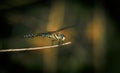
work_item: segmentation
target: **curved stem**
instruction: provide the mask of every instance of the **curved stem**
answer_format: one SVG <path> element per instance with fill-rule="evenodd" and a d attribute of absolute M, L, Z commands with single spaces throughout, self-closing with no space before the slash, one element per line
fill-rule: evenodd
<path fill-rule="evenodd" d="M 30 48 L 26 48 L 14 49 L 10 49 L 0 50 L 0 52 L 15 52 L 24 51 L 37 50 L 50 48 L 53 48 L 66 45 L 71 44 L 71 42 L 66 42 L 68 43 L 64 43 L 60 45 L 47 46 L 39 47 Z"/>

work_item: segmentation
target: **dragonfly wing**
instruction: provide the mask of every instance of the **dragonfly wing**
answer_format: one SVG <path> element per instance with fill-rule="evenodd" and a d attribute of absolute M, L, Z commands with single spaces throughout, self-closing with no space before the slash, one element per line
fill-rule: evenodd
<path fill-rule="evenodd" d="M 55 31 L 50 31 L 46 33 L 54 33 L 59 32 L 63 30 L 75 27 L 77 25 L 69 25 L 71 26 L 67 26 L 62 28 Z"/>

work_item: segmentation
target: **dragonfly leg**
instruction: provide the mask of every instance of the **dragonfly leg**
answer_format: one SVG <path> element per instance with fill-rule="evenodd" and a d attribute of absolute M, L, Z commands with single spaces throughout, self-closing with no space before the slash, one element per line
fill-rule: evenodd
<path fill-rule="evenodd" d="M 63 44 L 65 42 L 63 41 L 59 41 L 58 44 L 59 45 Z"/>

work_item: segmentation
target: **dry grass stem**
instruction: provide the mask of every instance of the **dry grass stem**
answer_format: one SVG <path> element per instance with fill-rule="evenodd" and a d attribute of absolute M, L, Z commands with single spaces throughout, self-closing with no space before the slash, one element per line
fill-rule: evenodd
<path fill-rule="evenodd" d="M 66 42 L 68 43 L 64 43 L 60 45 L 47 46 L 39 47 L 30 48 L 26 48 L 14 49 L 10 49 L 0 50 L 0 52 L 15 52 L 24 51 L 37 50 L 50 48 L 53 48 L 66 45 L 71 44 L 71 42 Z"/>

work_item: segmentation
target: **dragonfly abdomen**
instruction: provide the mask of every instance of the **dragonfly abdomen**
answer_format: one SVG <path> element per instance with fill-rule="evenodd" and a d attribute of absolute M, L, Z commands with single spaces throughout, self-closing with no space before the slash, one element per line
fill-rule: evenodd
<path fill-rule="evenodd" d="M 27 34 L 23 36 L 26 38 L 32 38 L 40 36 L 43 37 L 50 37 L 51 35 L 51 33 L 41 33 L 37 34 Z"/>
<path fill-rule="evenodd" d="M 32 38 L 37 37 L 37 34 L 27 34 L 23 36 L 26 38 Z"/>
<path fill-rule="evenodd" d="M 42 34 L 38 34 L 38 36 L 45 37 L 49 37 L 53 34 L 51 33 L 40 33 Z"/>

